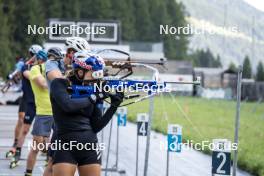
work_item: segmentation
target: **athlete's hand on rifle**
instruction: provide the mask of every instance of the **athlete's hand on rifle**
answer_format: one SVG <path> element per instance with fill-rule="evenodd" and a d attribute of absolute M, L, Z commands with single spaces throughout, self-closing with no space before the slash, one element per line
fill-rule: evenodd
<path fill-rule="evenodd" d="M 90 95 L 90 97 L 89 97 L 91 101 L 95 104 L 102 101 L 103 100 L 109 97 L 108 94 L 107 94 L 104 92 L 97 92 L 95 93 Z"/>
<path fill-rule="evenodd" d="M 124 92 L 116 92 L 116 94 L 109 94 L 111 101 L 111 105 L 115 107 L 117 107 L 123 102 L 124 96 Z"/>

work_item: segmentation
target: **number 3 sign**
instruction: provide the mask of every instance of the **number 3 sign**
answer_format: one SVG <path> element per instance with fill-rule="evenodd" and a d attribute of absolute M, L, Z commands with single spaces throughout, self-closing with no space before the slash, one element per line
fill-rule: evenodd
<path fill-rule="evenodd" d="M 171 152 L 181 152 L 182 135 L 182 127 L 180 125 L 174 124 L 169 124 L 168 127 L 168 151 Z"/>

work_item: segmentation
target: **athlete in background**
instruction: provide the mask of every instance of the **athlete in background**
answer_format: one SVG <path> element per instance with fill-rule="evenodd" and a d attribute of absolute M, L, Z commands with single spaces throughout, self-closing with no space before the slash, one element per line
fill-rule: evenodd
<path fill-rule="evenodd" d="M 46 69 L 45 71 L 47 84 L 50 91 L 50 82 L 53 80 L 49 80 L 47 76 L 47 72 L 48 73 L 51 71 L 58 71 L 58 75 L 57 73 L 56 76 L 64 75 L 65 71 L 65 68 L 63 60 L 63 56 L 61 50 L 61 49 L 52 47 L 54 48 L 50 48 L 47 53 L 48 57 L 48 61 L 46 63 Z M 54 154 L 54 151 L 51 150 L 49 146 L 48 152 L 48 156 L 47 154 L 48 160 L 47 166 L 45 169 L 43 176 L 51 176 L 52 174 L 52 158 Z M 53 131 L 51 139 L 51 143 L 55 141 L 56 139 L 56 135 L 55 124 L 53 124 Z"/>
<path fill-rule="evenodd" d="M 46 78 L 49 89 L 50 91 L 50 85 L 52 81 L 56 78 L 62 78 L 64 77 L 66 73 L 66 69 L 72 64 L 72 55 L 78 51 L 90 51 L 90 47 L 88 43 L 85 39 L 77 37 L 71 37 L 66 39 L 65 45 L 66 49 L 66 54 L 64 58 L 63 58 L 61 49 L 57 48 L 50 48 L 48 51 L 48 60 L 46 63 Z M 51 176 L 52 174 L 52 158 L 54 154 L 54 151 L 49 150 L 48 155 L 49 157 L 48 164 L 44 172 L 43 176 Z M 56 133 L 55 126 L 54 127 L 53 133 L 52 137 L 51 142 L 55 141 L 56 137 Z"/>
<path fill-rule="evenodd" d="M 24 63 L 24 58 L 20 57 L 16 57 L 16 59 L 15 70 L 7 76 L 7 80 L 4 85 L 5 86 L 1 87 L 1 91 L 2 93 L 6 93 L 11 86 L 15 84 L 19 84 L 21 79 L 21 68 L 23 67 Z"/>
<path fill-rule="evenodd" d="M 48 85 L 50 88 L 50 84 L 53 79 L 57 78 L 64 77 L 66 72 L 66 69 L 71 66 L 73 54 L 79 51 L 90 51 L 90 47 L 88 43 L 85 39 L 78 37 L 69 37 L 71 38 L 67 38 L 65 44 L 66 50 L 66 54 L 64 58 L 62 58 L 61 53 L 62 51 L 58 48 L 53 48 L 49 49 L 48 54 L 50 56 L 49 59 L 46 64 L 46 76 Z"/>
<path fill-rule="evenodd" d="M 30 59 L 26 63 L 25 65 L 24 60 L 22 65 L 22 59 L 19 59 L 19 61 L 16 65 L 16 71 L 14 72 L 22 72 L 22 90 L 23 94 L 21 99 L 20 100 L 18 114 L 18 119 L 15 128 L 14 137 L 14 141 L 12 149 L 6 153 L 6 157 L 13 157 L 16 152 L 16 150 L 19 138 L 25 136 L 26 136 L 26 128 L 28 127 L 25 127 L 25 130 L 22 134 L 22 127 L 24 122 L 26 122 L 26 124 L 30 124 L 31 123 L 30 120 L 34 121 L 31 119 L 28 121 L 24 121 L 24 118 L 27 111 L 27 105 L 29 101 L 30 103 L 29 107 L 30 106 L 32 105 L 32 91 L 31 86 L 27 81 L 27 75 L 26 77 L 28 66 L 30 65 L 30 61 L 38 51 L 42 49 L 43 48 L 39 45 L 32 45 L 29 49 L 29 53 Z M 32 109 L 33 108 L 34 109 L 33 105 L 29 110 L 30 112 Z M 21 143 L 23 144 L 24 139 L 22 139 Z M 32 113 L 28 114 L 29 115 Z"/>
<path fill-rule="evenodd" d="M 36 112 L 35 101 L 34 96 L 29 79 L 30 68 L 32 67 L 31 59 L 27 61 L 22 68 L 21 72 L 22 78 L 22 87 L 23 95 L 26 107 L 26 110 L 25 114 L 21 131 L 19 137 L 16 147 L 15 152 L 15 154 L 11 161 L 10 166 L 10 168 L 13 168 L 17 166 L 20 159 L 21 153 L 22 152 L 21 149 L 24 143 L 25 138 L 28 133 L 32 123 L 36 114 Z"/>
<path fill-rule="evenodd" d="M 47 60 L 47 55 L 45 51 L 41 50 L 36 55 L 36 65 L 35 65 L 31 68 L 29 76 L 32 89 L 34 94 L 36 107 L 36 114 L 34 123 L 32 131 L 33 139 L 33 146 L 30 151 L 28 155 L 25 176 L 31 176 L 36 160 L 37 155 L 39 150 L 38 146 L 45 146 L 46 144 L 47 138 L 49 138 L 51 132 L 51 128 L 53 124 L 53 121 L 52 112 L 47 84 L 45 78 L 45 63 Z"/>

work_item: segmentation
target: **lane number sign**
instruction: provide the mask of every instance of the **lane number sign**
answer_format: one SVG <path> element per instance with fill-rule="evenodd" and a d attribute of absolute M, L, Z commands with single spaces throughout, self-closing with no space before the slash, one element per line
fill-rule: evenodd
<path fill-rule="evenodd" d="M 176 124 L 169 124 L 168 127 L 168 134 L 167 138 L 168 142 L 168 151 L 171 152 L 181 152 L 182 138 L 182 127 L 180 125 Z"/>
<path fill-rule="evenodd" d="M 148 127 L 149 115 L 146 113 L 140 113 L 138 114 L 137 115 L 137 132 L 138 136 L 147 136 L 148 131 Z"/>
<path fill-rule="evenodd" d="M 117 114 L 117 120 L 118 126 L 126 126 L 127 120 L 127 107 L 120 107 L 119 109 L 118 107 Z"/>
<path fill-rule="evenodd" d="M 230 141 L 226 139 L 215 139 L 213 140 L 214 148 L 212 154 L 212 173 L 214 176 L 221 175 L 230 175 L 231 173 L 231 141 Z"/>

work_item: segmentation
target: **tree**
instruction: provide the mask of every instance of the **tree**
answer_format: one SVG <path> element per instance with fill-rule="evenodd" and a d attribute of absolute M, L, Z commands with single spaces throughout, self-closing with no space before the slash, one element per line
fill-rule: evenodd
<path fill-rule="evenodd" d="M 201 51 L 198 55 L 198 62 L 196 63 L 198 63 L 200 67 L 209 67 L 210 63 L 210 61 L 208 56 L 210 52 L 207 48 L 207 51 L 205 52 L 206 51 L 202 50 Z"/>
<path fill-rule="evenodd" d="M 61 1 L 62 7 L 62 17 L 65 18 L 74 19 L 76 20 L 80 18 L 80 7 L 79 0 L 63 0 L 65 1 Z M 53 2 L 50 3 L 53 4 Z"/>
<path fill-rule="evenodd" d="M 62 5 L 63 3 L 59 0 L 44 0 L 46 1 L 42 1 L 42 5 L 46 8 L 44 8 L 45 16 L 46 19 L 51 18 L 61 18 L 62 16 Z"/>
<path fill-rule="evenodd" d="M 111 0 L 112 7 L 112 11 L 113 11 L 112 15 L 115 20 L 119 20 L 121 21 L 122 33 L 122 39 L 124 40 L 131 41 L 135 40 L 136 35 L 135 24 L 134 11 L 133 0 L 127 0 L 120 3 L 120 0 Z"/>
<path fill-rule="evenodd" d="M 135 23 L 135 27 L 137 32 L 136 35 L 136 39 L 142 41 L 151 41 L 151 39 L 152 37 L 150 28 L 152 27 L 152 24 L 149 11 L 149 5 L 147 1 L 148 0 L 134 0 L 134 6 L 136 10 L 135 16 L 136 20 Z"/>
<path fill-rule="evenodd" d="M 112 8 L 111 3 L 111 1 L 109 0 L 95 0 L 97 1 L 92 1 L 92 3 L 90 3 L 90 5 L 86 10 L 91 12 L 91 17 L 92 19 L 105 20 L 111 19 L 112 15 L 112 11 L 113 12 L 111 8 Z"/>
<path fill-rule="evenodd" d="M 263 63 L 260 61 L 258 64 L 257 68 L 256 81 L 264 81 L 264 72 Z"/>
<path fill-rule="evenodd" d="M 188 35 L 181 33 L 182 34 L 172 35 L 167 35 L 164 40 L 165 54 L 169 59 L 173 59 L 182 60 L 187 57 L 188 41 Z M 185 10 L 183 4 L 173 0 L 163 0 L 166 4 L 167 12 L 170 19 L 169 20 L 169 25 L 176 27 L 182 27 L 187 26 L 187 23 L 185 19 Z"/>
<path fill-rule="evenodd" d="M 39 27 L 40 25 L 41 27 L 45 26 L 44 13 L 41 5 L 40 0 L 29 0 L 25 2 L 26 1 L 20 0 L 16 0 L 16 3 L 21 5 L 15 7 L 14 15 L 20 18 L 19 19 L 18 21 L 17 19 L 15 24 L 16 26 L 14 33 L 14 39 L 16 47 L 18 47 L 18 51 L 21 53 L 26 53 L 30 45 L 34 44 L 42 44 L 43 40 L 45 36 L 44 34 L 28 34 L 28 25 Z"/>
<path fill-rule="evenodd" d="M 243 78 L 248 78 L 248 79 L 252 78 L 252 72 L 250 60 L 248 56 L 246 56 L 243 63 Z"/>
<path fill-rule="evenodd" d="M 203 64 L 207 66 L 205 67 L 214 67 L 214 63 L 215 59 L 212 53 L 208 47 L 205 53 L 204 57 L 204 59 L 205 57 L 207 62 L 206 62 Z"/>
<path fill-rule="evenodd" d="M 10 27 L 8 24 L 8 18 L 5 10 L 7 9 L 2 8 L 3 2 L 4 1 L 0 0 L 1 9 L 0 10 L 0 25 L 1 23 L 0 32 L 0 39 L 1 37 L 0 44 L 0 57 L 1 59 L 0 64 L 0 68 L 1 72 L 0 75 L 1 77 L 5 77 L 11 68 L 10 60 L 12 60 L 10 46 L 10 37 L 9 39 L 10 33 Z"/>
<path fill-rule="evenodd" d="M 216 59 L 208 47 L 206 51 L 202 50 L 197 50 L 193 53 L 191 55 L 191 61 L 192 59 L 195 66 L 204 67 L 214 67 L 212 68 L 222 67 L 221 60 L 219 55 L 218 54 Z"/>
<path fill-rule="evenodd" d="M 171 19 L 169 17 L 166 5 L 167 4 L 163 2 L 165 1 L 155 0 L 148 0 L 150 17 L 152 22 L 152 26 L 150 26 L 150 30 L 152 35 L 152 40 L 155 41 L 162 41 L 163 37 L 164 38 L 161 34 L 160 36 L 160 25 L 166 25 L 170 23 L 171 23 Z"/>
<path fill-rule="evenodd" d="M 237 68 L 238 69 L 236 65 L 235 65 L 232 61 L 229 65 L 228 69 L 232 71 L 237 72 Z"/>
<path fill-rule="evenodd" d="M 219 54 L 218 54 L 216 59 L 214 63 L 214 67 L 222 67 L 221 59 Z"/>
<path fill-rule="evenodd" d="M 159 24 L 167 25 L 175 27 L 183 27 L 187 25 L 185 18 L 185 10 L 183 5 L 173 0 L 128 0 L 124 1 L 118 0 L 64 0 L 47 0 L 43 1 L 39 0 L 11 0 L 0 0 L 1 12 L 0 20 L 1 24 L 0 28 L 1 34 L 1 39 L 0 43 L 6 44 L 5 49 L 1 48 L 1 56 L 6 55 L 9 59 L 5 61 L 1 57 L 1 73 L 6 72 L 14 62 L 14 57 L 18 55 L 25 56 L 30 45 L 35 44 L 41 44 L 47 36 L 44 34 L 38 35 L 32 34 L 28 35 L 28 25 L 34 25 L 37 27 L 46 27 L 46 20 L 50 18 L 65 18 L 71 20 L 85 19 L 92 20 L 121 20 L 122 39 L 128 41 L 159 42 L 164 42 L 164 53 L 167 58 L 172 59 L 182 60 L 187 58 L 188 40 L 188 36 L 184 34 L 166 35 L 159 35 Z M 7 62 L 5 66 L 2 62 Z"/>
<path fill-rule="evenodd" d="M 95 19 L 95 16 L 94 18 L 93 13 L 90 9 L 93 3 L 93 0 L 84 0 L 86 1 L 81 1 L 80 4 L 80 14 L 81 18 L 88 19 Z"/>

